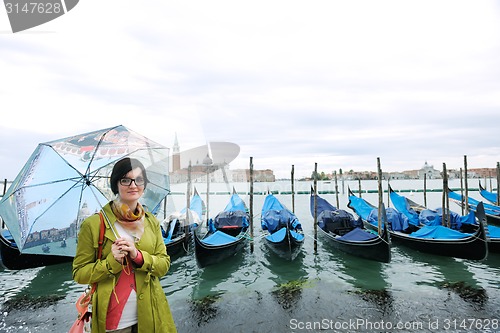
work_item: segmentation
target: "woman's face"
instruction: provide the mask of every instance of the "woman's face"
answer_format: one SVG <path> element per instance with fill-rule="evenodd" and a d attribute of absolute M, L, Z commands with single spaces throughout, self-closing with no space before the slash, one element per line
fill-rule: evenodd
<path fill-rule="evenodd" d="M 122 202 L 128 204 L 136 204 L 139 199 L 142 195 L 144 191 L 144 178 L 142 173 L 141 168 L 137 167 L 129 172 L 123 177 L 119 180 L 118 185 L 118 194 Z M 129 181 L 133 179 L 135 181 Z M 130 183 L 127 185 L 125 184 Z"/>

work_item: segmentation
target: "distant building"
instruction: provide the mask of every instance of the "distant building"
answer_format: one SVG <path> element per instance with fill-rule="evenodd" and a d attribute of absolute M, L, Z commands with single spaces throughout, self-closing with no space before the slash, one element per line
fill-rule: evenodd
<path fill-rule="evenodd" d="M 441 172 L 438 170 L 434 169 L 434 167 L 433 166 L 428 164 L 427 161 L 426 161 L 424 165 L 418 172 L 418 178 L 423 180 L 425 175 L 427 179 L 441 179 Z"/>
<path fill-rule="evenodd" d="M 170 182 L 174 184 L 179 183 L 187 182 L 189 177 L 189 166 L 191 166 L 190 171 L 191 182 L 196 183 L 207 183 L 207 173 L 210 183 L 249 182 L 250 178 L 250 169 L 229 170 L 229 164 L 219 157 L 219 161 L 212 161 L 206 147 L 199 147 L 191 150 L 187 153 L 183 153 L 182 160 L 177 135 L 175 135 L 174 144 L 172 148 L 172 168 L 170 174 Z M 273 171 L 269 169 L 264 170 L 254 170 L 254 182 L 275 182 L 275 177 Z M 207 155 L 201 160 L 199 160 L 200 156 Z"/>
<path fill-rule="evenodd" d="M 172 148 L 172 172 L 174 172 L 180 170 L 180 150 L 177 137 L 177 132 L 175 135 L 174 144 Z"/>
<path fill-rule="evenodd" d="M 497 177 L 496 172 L 497 174 L 496 168 L 475 168 L 471 169 L 468 169 L 467 171 L 469 179 L 470 178 L 495 178 Z"/>
<path fill-rule="evenodd" d="M 275 182 L 275 176 L 272 170 L 267 169 L 265 170 L 253 170 L 253 178 L 254 182 Z M 233 182 L 250 182 L 250 169 L 237 169 L 231 171 L 231 178 Z"/>

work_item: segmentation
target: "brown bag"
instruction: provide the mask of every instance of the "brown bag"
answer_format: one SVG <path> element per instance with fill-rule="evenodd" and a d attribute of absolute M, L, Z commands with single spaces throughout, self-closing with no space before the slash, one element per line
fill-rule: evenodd
<path fill-rule="evenodd" d="M 92 288 L 87 288 L 84 292 L 79 298 L 76 303 L 76 308 L 78 313 L 77 318 L 71 327 L 68 333 L 77 333 L 90 332 L 91 322 L 91 317 L 92 313 L 88 306 L 91 306 L 92 296 L 95 291 L 97 284 L 93 283 Z M 100 228 L 98 248 L 98 258 L 100 258 L 102 254 L 102 248 L 104 237 L 105 227 L 104 222 L 104 218 L 102 212 L 99 213 L 101 223 Z"/>

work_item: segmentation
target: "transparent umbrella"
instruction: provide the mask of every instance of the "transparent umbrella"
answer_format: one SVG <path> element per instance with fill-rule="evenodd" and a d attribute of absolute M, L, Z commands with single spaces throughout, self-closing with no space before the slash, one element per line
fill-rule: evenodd
<path fill-rule="evenodd" d="M 125 157 L 136 158 L 144 164 L 150 181 L 140 201 L 150 211 L 154 213 L 159 209 L 161 202 L 169 192 L 169 149 L 121 125 L 114 127 L 39 144 L 0 202 L 0 215 L 5 222 L 21 253 L 44 254 L 71 256 L 75 255 L 78 230 L 82 221 L 87 217 L 97 212 L 114 197 L 109 184 L 109 177 L 115 162 Z"/>

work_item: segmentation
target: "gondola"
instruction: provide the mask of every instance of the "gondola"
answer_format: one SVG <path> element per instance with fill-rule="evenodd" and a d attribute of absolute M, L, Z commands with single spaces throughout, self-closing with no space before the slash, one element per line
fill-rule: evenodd
<path fill-rule="evenodd" d="M 195 255 L 198 266 L 202 268 L 211 265 L 224 261 L 224 260 L 237 254 L 243 250 L 249 238 L 249 215 L 245 204 L 233 188 L 233 193 L 228 204 L 223 211 L 218 214 L 214 219 L 210 219 L 207 228 L 207 232 L 202 236 L 199 227 L 195 232 Z"/>
<path fill-rule="evenodd" d="M 203 202 L 195 187 L 194 193 L 190 201 L 190 209 L 186 210 L 186 208 L 182 209 L 181 211 L 172 213 L 161 223 L 161 227 L 165 245 L 168 253 L 172 258 L 179 256 L 188 252 L 188 245 L 192 239 L 193 231 L 202 223 L 203 207 Z"/>
<path fill-rule="evenodd" d="M 318 195 L 316 195 L 317 221 L 319 232 L 328 242 L 332 247 L 346 253 L 359 257 L 371 260 L 388 263 L 391 259 L 391 244 L 390 237 L 385 224 L 382 230 L 382 235 L 378 235 L 378 233 L 371 229 L 366 229 L 361 218 L 355 219 L 352 214 L 344 210 L 339 209 L 332 205 L 326 200 Z M 313 217 L 315 216 L 315 195 L 311 190 L 310 203 L 310 211 Z"/>
<path fill-rule="evenodd" d="M 486 218 L 486 222 L 488 231 L 488 244 L 489 252 L 494 253 L 500 253 L 500 207 L 495 205 L 481 202 L 470 197 L 468 197 L 468 206 L 471 211 L 476 212 L 479 202 L 483 205 Z M 448 188 L 448 194 L 450 199 L 456 203 L 461 207 L 465 208 L 465 201 L 463 196 Z"/>
<path fill-rule="evenodd" d="M 481 196 L 489 202 L 489 203 L 498 207 L 498 197 L 497 193 L 494 193 L 486 190 L 481 184 L 481 182 L 479 182 L 479 191 Z"/>
<path fill-rule="evenodd" d="M 261 216 L 261 227 L 266 233 L 265 238 L 265 243 L 269 249 L 278 256 L 287 260 L 294 260 L 300 252 L 305 238 L 301 224 L 295 214 L 288 209 L 272 194 L 268 194 L 265 199 L 262 209 Z"/>
<path fill-rule="evenodd" d="M 467 209 L 465 206 L 465 198 L 460 194 L 448 188 L 448 195 L 451 200 L 461 207 L 462 207 L 471 211 L 476 211 L 477 206 L 480 201 L 470 197 L 470 195 L 467 199 L 468 205 Z M 483 203 L 483 206 L 487 220 L 488 225 L 500 226 L 500 207 L 496 205 L 491 204 Z"/>
<path fill-rule="evenodd" d="M 477 216 L 479 221 L 479 227 L 473 234 L 466 234 L 440 225 L 428 226 L 411 226 L 408 222 L 408 218 L 393 208 L 387 208 L 387 215 L 391 240 L 397 243 L 421 252 L 466 259 L 478 260 L 482 260 L 486 258 L 488 254 L 488 250 L 487 237 L 485 227 L 486 219 L 484 215 L 484 210 L 481 204 L 478 208 Z M 348 207 L 352 209 L 356 214 L 362 218 L 365 225 L 371 226 L 373 229 L 376 222 L 376 214 L 377 208 L 361 198 L 356 196 L 350 191 Z"/>
<path fill-rule="evenodd" d="M 9 231 L 4 228 L 0 234 L 0 251 L 1 261 L 4 267 L 11 270 L 19 270 L 39 267 L 63 263 L 72 262 L 74 258 L 71 256 L 65 256 L 49 254 L 40 254 L 20 253 L 20 252 L 16 244 Z"/>

